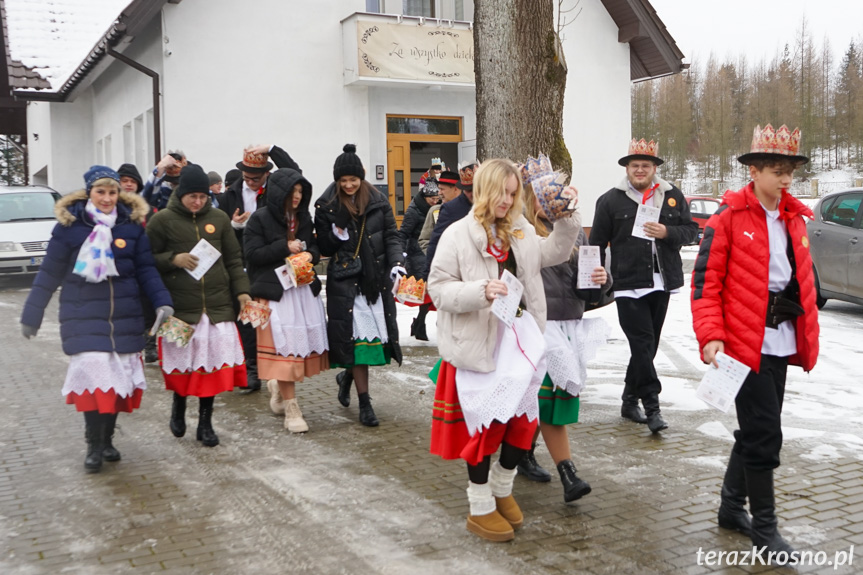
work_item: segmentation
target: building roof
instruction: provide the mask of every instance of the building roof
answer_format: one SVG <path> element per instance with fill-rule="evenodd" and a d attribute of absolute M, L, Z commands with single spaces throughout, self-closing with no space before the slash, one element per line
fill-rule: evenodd
<path fill-rule="evenodd" d="M 648 0 L 601 0 L 606 9 L 619 29 L 618 42 L 629 42 L 631 50 L 630 64 L 632 81 L 640 81 L 681 72 L 690 65 L 683 63 L 684 56 L 657 13 Z"/>

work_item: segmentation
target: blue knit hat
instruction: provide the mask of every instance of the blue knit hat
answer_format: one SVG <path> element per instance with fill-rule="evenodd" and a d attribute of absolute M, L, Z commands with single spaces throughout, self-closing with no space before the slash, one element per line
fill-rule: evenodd
<path fill-rule="evenodd" d="M 99 180 L 105 178 L 109 178 L 115 180 L 119 184 L 120 177 L 118 173 L 110 167 L 99 165 L 93 165 L 84 175 L 84 179 L 88 195 L 94 183 Z"/>

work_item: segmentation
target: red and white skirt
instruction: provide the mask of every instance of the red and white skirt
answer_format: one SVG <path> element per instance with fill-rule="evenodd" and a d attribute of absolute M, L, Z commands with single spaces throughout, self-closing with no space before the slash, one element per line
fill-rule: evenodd
<path fill-rule="evenodd" d="M 78 412 L 93 411 L 108 413 L 130 412 L 140 407 L 143 392 L 147 387 L 140 353 L 120 354 L 108 352 L 83 352 L 71 356 L 66 378 L 62 391 L 67 404 L 75 405 Z"/>

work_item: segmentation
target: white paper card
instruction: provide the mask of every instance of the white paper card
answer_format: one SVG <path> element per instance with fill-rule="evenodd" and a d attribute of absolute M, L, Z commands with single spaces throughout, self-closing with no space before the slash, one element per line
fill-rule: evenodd
<path fill-rule="evenodd" d="M 285 290 L 290 289 L 296 287 L 296 279 L 294 274 L 288 269 L 288 265 L 286 264 L 274 270 L 281 284 Z"/>
<path fill-rule="evenodd" d="M 654 237 L 648 237 L 645 233 L 644 224 L 651 222 L 654 223 L 658 223 L 661 209 L 657 207 L 650 206 L 643 204 L 639 204 L 638 209 L 633 227 L 632 236 L 652 241 L 656 241 Z"/>
<path fill-rule="evenodd" d="M 198 258 L 198 266 L 193 270 L 185 270 L 196 280 L 200 280 L 215 263 L 221 257 L 221 253 L 211 244 L 202 238 L 189 253 Z"/>
<path fill-rule="evenodd" d="M 594 269 L 601 267 L 600 252 L 599 246 L 585 246 L 579 246 L 578 261 L 578 266 L 577 289 L 590 289 L 601 288 L 601 284 L 594 282 L 591 278 Z"/>
<path fill-rule="evenodd" d="M 750 371 L 749 367 L 735 359 L 721 352 L 716 355 L 716 361 L 720 367 L 709 366 L 696 391 L 696 397 L 711 406 L 723 412 L 727 413 L 734 401 L 743 383 Z"/>
<path fill-rule="evenodd" d="M 524 289 L 523 284 L 508 270 L 505 269 L 500 279 L 507 285 L 508 294 L 505 296 L 498 295 L 492 304 L 491 311 L 495 315 L 508 327 L 512 326 Z"/>

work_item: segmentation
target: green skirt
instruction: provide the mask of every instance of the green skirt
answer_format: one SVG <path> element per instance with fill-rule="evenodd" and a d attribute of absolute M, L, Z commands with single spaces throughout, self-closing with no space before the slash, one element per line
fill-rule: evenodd
<path fill-rule="evenodd" d="M 372 366 L 389 365 L 391 361 L 391 355 L 389 346 L 382 344 L 380 338 L 376 338 L 370 342 L 366 340 L 354 340 L 354 364 L 348 365 L 331 362 L 331 368 L 351 368 L 355 365 L 365 365 Z"/>
<path fill-rule="evenodd" d="M 555 425 L 564 425 L 578 422 L 579 408 L 579 397 L 571 395 L 561 388 L 555 388 L 549 376 L 546 374 L 539 391 L 539 418 L 541 423 Z"/>

